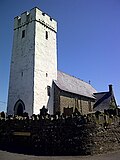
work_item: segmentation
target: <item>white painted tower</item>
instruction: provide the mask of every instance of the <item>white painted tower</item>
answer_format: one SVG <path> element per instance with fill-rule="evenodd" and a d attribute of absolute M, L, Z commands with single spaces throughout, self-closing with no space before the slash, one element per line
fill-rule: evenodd
<path fill-rule="evenodd" d="M 9 88 L 8 97 L 7 114 L 17 114 L 21 115 L 22 112 L 26 112 L 30 115 L 35 114 L 40 114 L 40 109 L 44 106 L 48 109 L 50 114 L 53 114 L 54 92 L 52 85 L 53 80 L 57 80 L 57 53 L 56 40 L 57 26 L 57 22 L 37 8 L 33 8 L 30 12 L 26 12 L 22 13 L 20 17 L 15 17 L 14 22 L 14 32 L 13 45 L 11 63 L 10 73 Z"/>

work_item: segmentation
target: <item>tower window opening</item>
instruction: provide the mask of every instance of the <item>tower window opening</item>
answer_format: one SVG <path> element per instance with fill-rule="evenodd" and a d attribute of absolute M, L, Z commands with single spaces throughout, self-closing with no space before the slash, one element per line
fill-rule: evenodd
<path fill-rule="evenodd" d="M 46 31 L 46 38 L 48 41 L 48 31 Z"/>
<path fill-rule="evenodd" d="M 47 86 L 47 95 L 50 96 L 50 86 Z"/>
<path fill-rule="evenodd" d="M 46 73 L 46 77 L 48 77 L 48 73 Z"/>
<path fill-rule="evenodd" d="M 21 75 L 23 78 L 23 72 L 22 70 Z"/>
<path fill-rule="evenodd" d="M 22 33 L 22 38 L 26 37 L 25 36 L 25 30 L 23 30 Z"/>

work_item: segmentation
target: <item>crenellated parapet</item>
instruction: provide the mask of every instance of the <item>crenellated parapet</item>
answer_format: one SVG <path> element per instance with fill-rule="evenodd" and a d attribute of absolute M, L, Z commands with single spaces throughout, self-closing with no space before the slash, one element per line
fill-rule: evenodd
<path fill-rule="evenodd" d="M 18 16 L 14 18 L 14 30 L 15 30 L 29 24 L 30 23 L 32 23 L 34 21 L 41 23 L 41 24 L 50 29 L 56 32 L 57 32 L 57 22 L 52 18 L 48 15 L 40 10 L 40 9 L 36 7 L 32 9 L 31 8 L 30 12 L 25 12 L 20 15 L 22 16 Z"/>

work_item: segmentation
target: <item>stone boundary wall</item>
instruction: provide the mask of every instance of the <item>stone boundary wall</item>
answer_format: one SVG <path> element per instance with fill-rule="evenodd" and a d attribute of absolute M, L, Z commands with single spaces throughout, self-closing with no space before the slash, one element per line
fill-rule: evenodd
<path fill-rule="evenodd" d="M 96 132 L 94 129 L 94 133 L 93 131 L 92 135 L 93 136 L 92 139 L 93 144 L 91 148 L 92 149 L 91 152 L 93 154 L 98 154 L 105 153 L 113 151 L 120 150 L 120 126 L 111 126 L 107 128 L 100 127 L 96 127 Z"/>
<path fill-rule="evenodd" d="M 6 119 L 8 120 L 2 119 L 0 121 L 0 148 L 6 150 L 17 152 L 33 154 L 42 155 L 81 155 L 96 154 L 108 152 L 115 151 L 120 149 L 120 131 L 119 118 L 118 116 L 112 117 L 113 121 L 109 124 L 106 123 L 106 120 L 103 124 L 100 116 L 99 124 L 97 119 L 95 122 L 94 118 L 86 118 L 80 115 L 78 116 L 70 117 L 54 119 L 48 119 L 41 117 L 39 120 L 35 119 L 26 119 L 20 118 Z"/>

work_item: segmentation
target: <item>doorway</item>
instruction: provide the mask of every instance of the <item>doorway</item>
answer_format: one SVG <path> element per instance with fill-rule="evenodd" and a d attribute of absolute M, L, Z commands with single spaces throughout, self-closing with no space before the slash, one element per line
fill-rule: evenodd
<path fill-rule="evenodd" d="M 25 106 L 22 100 L 18 100 L 15 105 L 14 110 L 14 114 L 19 116 L 23 116 L 24 110 L 25 110 Z"/>

